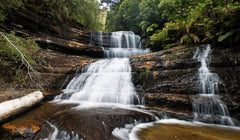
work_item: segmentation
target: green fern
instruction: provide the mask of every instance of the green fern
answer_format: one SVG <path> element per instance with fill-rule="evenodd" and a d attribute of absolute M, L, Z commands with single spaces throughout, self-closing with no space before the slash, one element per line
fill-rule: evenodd
<path fill-rule="evenodd" d="M 219 36 L 218 41 L 221 42 L 232 35 L 234 32 L 234 30 L 232 30 L 223 35 Z"/>
<path fill-rule="evenodd" d="M 154 30 L 154 28 L 158 27 L 158 25 L 154 23 L 155 24 L 150 25 L 147 29 L 146 31 L 149 32 Z"/>
<path fill-rule="evenodd" d="M 166 39 L 167 39 L 168 35 L 168 30 L 161 30 L 157 33 L 153 34 L 150 38 L 151 41 L 162 41 Z"/>

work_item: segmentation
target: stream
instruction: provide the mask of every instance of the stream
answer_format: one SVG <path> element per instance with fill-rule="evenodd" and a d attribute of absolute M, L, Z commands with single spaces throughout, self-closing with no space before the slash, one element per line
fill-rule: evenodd
<path fill-rule="evenodd" d="M 152 52 L 148 49 L 142 49 L 141 38 L 132 32 L 121 31 L 119 32 L 112 32 L 110 40 L 110 47 L 104 47 L 103 35 L 100 31 L 97 35 L 97 44 L 104 49 L 105 58 L 90 64 L 77 71 L 74 77 L 65 88 L 60 95 L 56 96 L 53 101 L 45 102 L 23 115 L 13 120 L 13 122 L 18 123 L 24 122 L 24 126 L 34 129 L 35 125 L 42 124 L 39 132 L 29 138 L 26 132 L 26 137 L 30 139 L 53 140 L 69 139 L 73 140 L 92 139 L 106 140 L 113 139 L 130 140 L 144 139 L 148 140 L 161 139 L 213 139 L 236 139 L 240 137 L 240 129 L 236 120 L 232 119 L 228 112 L 227 108 L 219 98 L 217 93 L 219 84 L 222 84 L 217 74 L 211 72 L 209 65 L 210 63 L 211 45 L 202 45 L 197 48 L 193 58 L 197 60 L 201 65 L 198 70 L 199 92 L 198 96 L 194 99 L 193 108 L 193 113 L 169 110 L 164 108 L 147 107 L 139 97 L 131 80 L 131 68 L 128 56 L 144 54 Z M 6 135 L 5 137 L 11 138 Z"/>

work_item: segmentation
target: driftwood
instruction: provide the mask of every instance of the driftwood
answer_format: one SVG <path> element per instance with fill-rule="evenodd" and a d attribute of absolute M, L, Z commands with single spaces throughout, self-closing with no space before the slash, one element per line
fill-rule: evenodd
<path fill-rule="evenodd" d="M 2 123 L 8 119 L 12 118 L 19 114 L 24 112 L 25 111 L 38 103 L 44 98 L 43 93 L 39 91 L 35 91 L 35 92 L 29 94 L 16 99 L 10 100 L 0 103 L 0 123 Z"/>

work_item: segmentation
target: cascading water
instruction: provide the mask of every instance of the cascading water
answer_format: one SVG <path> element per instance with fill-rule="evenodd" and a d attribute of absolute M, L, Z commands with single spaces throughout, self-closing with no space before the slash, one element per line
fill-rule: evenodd
<path fill-rule="evenodd" d="M 230 116 L 227 108 L 225 104 L 220 100 L 218 95 L 216 95 L 218 92 L 218 86 L 221 82 L 217 74 L 215 73 L 211 73 L 208 67 L 208 66 L 210 62 L 210 58 L 209 53 L 210 55 L 211 51 L 210 45 L 205 45 L 198 47 L 196 52 L 193 57 L 193 59 L 195 59 L 201 63 L 201 67 L 198 70 L 199 89 L 200 93 L 198 97 L 194 99 L 193 105 L 194 119 L 197 121 L 202 121 L 212 123 L 219 123 L 223 124 L 234 125 L 234 123 Z M 220 120 L 220 122 L 216 122 L 216 120 Z"/>
<path fill-rule="evenodd" d="M 99 38 L 98 42 L 99 46 L 102 46 L 103 42 L 103 36 L 102 32 L 98 32 L 98 38 Z"/>
<path fill-rule="evenodd" d="M 99 47 L 103 46 L 103 33 L 99 31 L 97 32 L 91 32 L 90 41 L 90 43 L 96 45 L 97 46 L 101 46 Z"/>
<path fill-rule="evenodd" d="M 134 55 L 138 55 L 142 54 L 151 52 L 150 51 L 149 49 L 142 49 L 141 39 L 140 36 L 135 35 L 133 32 L 127 31 L 121 31 L 117 32 L 112 32 L 112 34 L 110 40 L 110 48 L 105 48 L 104 51 L 106 57 L 109 58 L 123 58 Z"/>
<path fill-rule="evenodd" d="M 67 98 L 70 100 L 76 100 L 92 102 L 116 103 L 123 104 L 134 104 L 134 98 L 138 100 L 133 83 L 131 81 L 131 69 L 128 56 L 141 54 L 151 52 L 148 50 L 143 50 L 141 44 L 141 40 L 139 36 L 137 36 L 132 32 L 128 32 L 113 32 L 111 36 L 111 47 L 104 50 L 105 54 L 108 59 L 104 59 L 93 63 L 82 69 L 82 73 L 74 77 L 70 82 L 66 88 L 61 96 L 57 97 L 57 99 L 62 98 Z M 65 95 L 71 95 L 68 97 L 62 97 Z"/>

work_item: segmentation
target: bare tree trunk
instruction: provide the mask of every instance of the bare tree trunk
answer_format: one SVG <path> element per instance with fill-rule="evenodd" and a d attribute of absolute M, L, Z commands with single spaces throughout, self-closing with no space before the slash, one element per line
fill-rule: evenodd
<path fill-rule="evenodd" d="M 44 97 L 42 92 L 38 91 L 36 91 L 34 92 L 29 94 L 25 96 L 15 99 L 7 101 L 0 103 L 0 123 L 2 123 L 8 119 L 9 119 L 18 115 L 21 113 L 22 113 L 31 107 L 35 105 L 41 101 Z"/>

